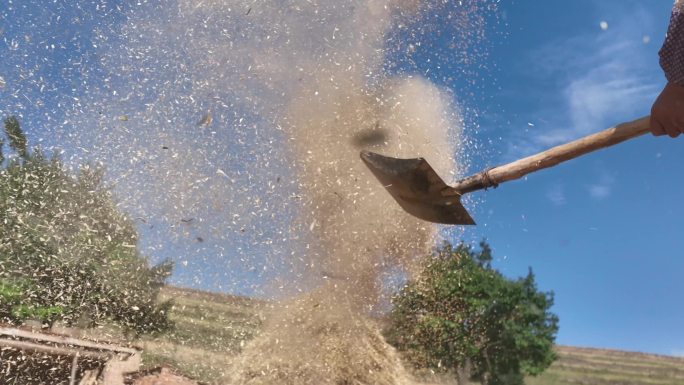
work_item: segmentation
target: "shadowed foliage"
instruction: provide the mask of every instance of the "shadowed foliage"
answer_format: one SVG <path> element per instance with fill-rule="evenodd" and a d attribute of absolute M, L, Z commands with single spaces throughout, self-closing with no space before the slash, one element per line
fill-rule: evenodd
<path fill-rule="evenodd" d="M 132 222 L 119 211 L 103 181 L 104 169 L 85 165 L 75 177 L 66 172 L 58 157 L 47 159 L 39 149 L 28 152 L 26 148 L 26 137 L 19 126 L 18 120 L 12 117 L 5 120 L 5 130 L 11 147 L 19 157 L 11 159 L 0 169 L 0 322 L 18 323 L 26 319 L 38 319 L 49 325 L 57 320 L 82 326 L 91 326 L 105 320 L 111 320 L 137 333 L 153 332 L 168 329 L 171 325 L 167 313 L 171 306 L 170 302 L 157 303 L 157 293 L 173 269 L 169 261 L 151 267 L 137 249 L 137 234 Z"/>
<path fill-rule="evenodd" d="M 419 277 L 407 284 L 393 300 L 394 305 L 391 315 L 391 326 L 386 336 L 415 366 L 453 370 L 461 383 L 472 379 L 488 385 L 508 385 L 523 384 L 525 375 L 541 374 L 555 359 L 553 344 L 558 327 L 558 318 L 548 311 L 553 303 L 553 294 L 538 292 L 531 269 L 526 277 L 515 280 L 509 280 L 491 267 L 491 248 L 483 241 L 478 252 L 463 244 L 456 247 L 446 244 L 426 263 Z"/>

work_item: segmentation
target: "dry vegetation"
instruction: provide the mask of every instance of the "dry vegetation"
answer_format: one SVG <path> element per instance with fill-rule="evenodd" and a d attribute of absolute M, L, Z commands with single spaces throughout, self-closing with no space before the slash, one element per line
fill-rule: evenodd
<path fill-rule="evenodd" d="M 144 357 L 145 365 L 149 367 L 167 363 L 176 368 L 182 373 L 208 383 L 216 383 L 221 377 L 225 377 L 231 365 L 246 343 L 256 335 L 263 321 L 261 314 L 267 303 L 228 295 L 214 294 L 178 288 L 165 288 L 162 292 L 163 298 L 173 298 L 175 303 L 171 317 L 176 323 L 176 330 L 167 336 L 141 342 L 145 349 Z M 680 358 L 598 349 L 592 349 L 558 346 L 559 359 L 543 376 L 527 379 L 528 385 L 684 385 L 684 359 Z"/>
<path fill-rule="evenodd" d="M 548 371 L 538 378 L 528 379 L 528 385 L 569 385 L 573 384 L 604 385 L 684 385 L 684 359 L 672 357 L 629 352 L 601 349 L 593 349 L 558 346 L 559 359 Z"/>
<path fill-rule="evenodd" d="M 140 342 L 144 349 L 143 358 L 146 368 L 163 364 L 170 365 L 190 377 L 211 383 L 225 375 L 227 369 L 236 356 L 240 353 L 245 342 L 253 338 L 262 322 L 259 310 L 267 303 L 228 295 L 210 293 L 171 287 L 165 287 L 161 294 L 162 299 L 172 299 L 174 303 L 171 317 L 175 324 L 173 331 L 161 337 L 146 339 Z"/>

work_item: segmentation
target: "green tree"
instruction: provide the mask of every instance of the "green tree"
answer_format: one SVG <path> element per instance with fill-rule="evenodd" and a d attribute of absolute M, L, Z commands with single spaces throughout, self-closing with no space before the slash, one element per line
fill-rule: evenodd
<path fill-rule="evenodd" d="M 9 144 L 12 149 L 17 152 L 18 155 L 23 158 L 28 158 L 27 139 L 20 126 L 20 124 L 17 118 L 13 116 L 9 117 L 4 120 L 4 129 L 8 139 L 9 139 Z"/>
<path fill-rule="evenodd" d="M 471 379 L 489 385 L 524 385 L 524 375 L 539 375 L 556 359 L 553 346 L 558 327 L 558 317 L 549 311 L 553 303 L 553 293 L 538 292 L 531 269 L 526 277 L 515 280 L 508 279 L 491 267 L 492 251 L 483 241 L 479 252 L 462 244 L 455 248 L 446 243 L 424 266 L 418 278 L 410 282 L 394 297 L 387 337 L 415 366 L 449 369 L 455 372 L 460 384 Z"/>
<path fill-rule="evenodd" d="M 118 210 L 110 193 L 104 184 L 104 169 L 85 165 L 77 176 L 68 174 L 57 156 L 49 159 L 38 149 L 22 156 L 23 162 L 9 162 L 4 168 L 0 166 L 0 321 L 19 322 L 27 318 L 37 318 L 49 324 L 60 319 L 68 324 L 85 321 L 93 325 L 107 320 L 116 322 L 137 333 L 146 333 L 166 330 L 172 325 L 167 315 L 171 302 L 161 303 L 157 301 L 159 290 L 171 273 L 172 264 L 167 261 L 151 267 L 149 261 L 139 253 L 137 233 L 132 221 Z M 6 123 L 17 120 L 5 120 L 11 147 L 19 153 L 27 144 L 17 138 L 22 129 Z M 9 133 L 17 134 L 13 140 Z"/>

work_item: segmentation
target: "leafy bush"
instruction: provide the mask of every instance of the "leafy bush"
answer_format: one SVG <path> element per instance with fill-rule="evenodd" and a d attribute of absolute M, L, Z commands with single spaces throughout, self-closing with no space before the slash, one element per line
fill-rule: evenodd
<path fill-rule="evenodd" d="M 526 277 L 510 281 L 491 267 L 491 248 L 483 242 L 478 252 L 463 244 L 455 248 L 447 243 L 427 262 L 418 278 L 408 283 L 393 300 L 394 306 L 391 315 L 391 325 L 386 336 L 416 367 L 428 367 L 454 370 L 461 384 L 468 379 L 491 385 L 514 385 L 523 384 L 524 375 L 538 375 L 555 360 L 553 345 L 558 327 L 558 317 L 548 311 L 553 303 L 553 293 L 538 292 L 531 269 Z"/>
<path fill-rule="evenodd" d="M 0 322 L 18 322 L 27 318 L 38 318 L 49 323 L 58 319 L 69 324 L 85 320 L 92 325 L 107 319 L 112 320 L 138 333 L 145 333 L 165 330 L 171 326 L 168 316 L 169 302 L 158 304 L 157 299 L 158 291 L 172 271 L 172 264 L 166 261 L 150 268 L 147 260 L 137 250 L 137 232 L 131 221 L 118 211 L 108 190 L 104 185 L 104 172 L 101 168 L 84 166 L 76 177 L 67 173 L 58 158 L 47 159 L 38 149 L 30 152 L 26 149 L 26 139 L 15 118 L 7 118 L 5 122 L 5 130 L 11 149 L 19 156 L 0 164 Z"/>
<path fill-rule="evenodd" d="M 12 316 L 18 319 L 36 319 L 40 320 L 44 322 L 51 322 L 57 317 L 64 313 L 64 308 L 57 306 L 42 307 L 38 306 L 26 305 L 18 305 L 12 308 Z"/>

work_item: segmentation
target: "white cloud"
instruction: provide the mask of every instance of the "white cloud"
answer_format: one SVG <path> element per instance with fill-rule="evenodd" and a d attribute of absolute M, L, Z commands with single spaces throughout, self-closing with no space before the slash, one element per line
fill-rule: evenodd
<path fill-rule="evenodd" d="M 564 92 L 566 98 L 571 127 L 558 133 L 567 135 L 562 140 L 567 140 L 577 135 L 584 135 L 618 122 L 608 122 L 614 116 L 622 116 L 621 120 L 627 120 L 637 118 L 634 111 L 646 110 L 655 98 L 659 89 L 658 85 L 642 75 L 639 70 L 629 63 L 628 53 L 605 58 L 599 65 L 568 83 Z M 602 52 L 603 56 L 609 56 Z"/>
<path fill-rule="evenodd" d="M 684 349 L 674 349 L 671 351 L 671 355 L 675 357 L 679 357 L 684 358 Z"/>
<path fill-rule="evenodd" d="M 607 197 L 611 194 L 611 190 L 610 186 L 602 185 L 593 185 L 588 188 L 590 195 L 594 198 L 598 199 L 602 199 Z"/>
<path fill-rule="evenodd" d="M 563 184 L 554 184 L 547 190 L 546 195 L 547 199 L 552 203 L 557 206 L 564 206 L 567 202 L 567 201 Z"/>
<path fill-rule="evenodd" d="M 591 197 L 598 200 L 604 199 L 610 196 L 612 192 L 612 188 L 615 182 L 615 179 L 612 175 L 605 174 L 595 183 L 586 187 Z"/>
<path fill-rule="evenodd" d="M 540 48 L 531 55 L 531 65 L 528 69 L 559 84 L 558 88 L 545 92 L 553 92 L 543 99 L 548 100 L 532 118 L 536 121 L 546 121 L 548 124 L 538 124 L 535 128 L 536 134 L 532 137 L 527 133 L 524 139 L 514 140 L 512 152 L 519 156 L 521 149 L 537 151 L 578 138 L 622 122 L 634 119 L 648 112 L 663 83 L 663 78 L 658 69 L 658 58 L 652 47 L 643 44 L 643 36 L 651 31 L 653 16 L 648 10 L 641 8 L 628 10 L 624 8 L 613 11 L 610 30 L 601 31 L 591 30 L 587 34 L 553 42 Z M 601 189 L 596 189 L 598 196 L 606 192 Z"/>

